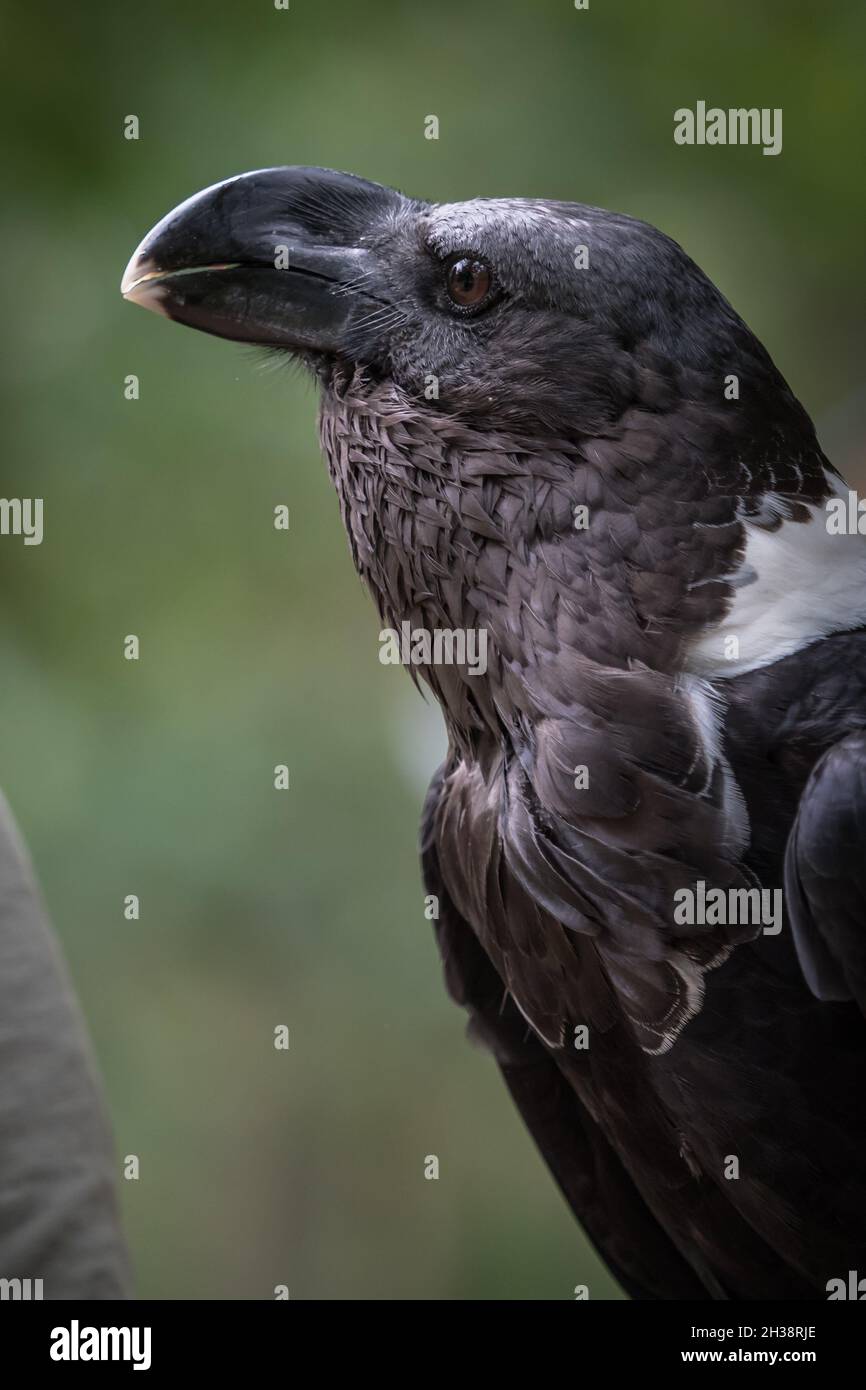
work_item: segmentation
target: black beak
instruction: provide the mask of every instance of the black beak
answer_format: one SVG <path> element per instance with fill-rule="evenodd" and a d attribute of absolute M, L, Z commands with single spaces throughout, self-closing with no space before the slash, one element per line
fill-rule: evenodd
<path fill-rule="evenodd" d="M 380 282 L 375 254 L 361 245 L 405 200 L 394 191 L 353 176 L 316 168 L 286 167 L 250 172 L 207 188 L 171 211 L 144 239 L 129 262 L 120 289 L 125 298 L 177 321 L 227 339 L 312 353 L 339 354 L 353 320 L 388 302 L 386 289 Z"/>

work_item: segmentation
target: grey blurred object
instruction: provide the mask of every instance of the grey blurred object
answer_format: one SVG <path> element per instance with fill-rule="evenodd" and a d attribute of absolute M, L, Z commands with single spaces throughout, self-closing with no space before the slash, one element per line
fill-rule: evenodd
<path fill-rule="evenodd" d="M 44 1299 L 119 1299 L 131 1296 L 129 1265 L 117 1211 L 115 1158 L 101 1090 L 83 1020 L 22 839 L 5 799 L 0 795 L 0 1298 L 22 1297 L 15 1280 L 32 1281 L 24 1294 L 33 1297 L 34 1281 L 41 1280 Z"/>

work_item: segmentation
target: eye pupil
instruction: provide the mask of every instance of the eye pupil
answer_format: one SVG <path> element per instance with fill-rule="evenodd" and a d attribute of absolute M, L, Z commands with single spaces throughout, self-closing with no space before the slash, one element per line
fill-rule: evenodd
<path fill-rule="evenodd" d="M 454 303 L 464 307 L 479 304 L 488 294 L 491 283 L 491 273 L 484 263 L 470 257 L 461 257 L 448 268 L 446 283 L 449 296 Z"/>

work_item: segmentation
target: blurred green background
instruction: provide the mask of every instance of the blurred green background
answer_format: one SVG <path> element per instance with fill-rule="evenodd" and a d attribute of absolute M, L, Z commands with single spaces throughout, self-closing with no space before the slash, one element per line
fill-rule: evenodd
<path fill-rule="evenodd" d="M 295 1299 L 566 1299 L 585 1281 L 596 1299 L 622 1296 L 571 1220 L 486 1056 L 464 1042 L 462 1014 L 445 998 L 414 851 L 420 799 L 443 745 L 438 719 L 399 669 L 378 664 L 378 621 L 354 574 L 316 439 L 313 388 L 292 371 L 260 369 L 254 353 L 171 326 L 120 301 L 119 277 L 139 237 L 182 197 L 235 172 L 282 162 L 333 165 L 432 199 L 524 194 L 594 202 L 650 219 L 682 242 L 747 318 L 818 422 L 829 453 L 857 476 L 864 422 L 864 4 L 592 1 L 586 13 L 567 0 L 419 4 L 325 0 L 139 4 L 5 5 L 3 278 L 6 288 L 3 495 L 45 498 L 44 544 L 0 543 L 0 779 L 23 827 L 76 979 L 108 1084 L 119 1153 L 140 1155 L 141 1179 L 121 1186 L 142 1296 L 268 1298 L 284 1282 Z M 677 148 L 672 140 L 674 108 L 696 103 L 784 108 L 784 152 L 775 159 L 753 148 Z M 290 533 L 272 529 L 275 504 L 290 505 Z M 291 767 L 291 791 L 273 790 L 274 764 Z M 123 919 L 125 894 L 141 895 L 141 921 Z M 126 633 L 142 640 L 138 664 L 121 656 Z M 439 1155 L 441 1180 L 424 1181 L 424 1155 Z M 273 1028 L 290 1026 L 290 1052 L 274 1051 Z M 440 116 L 439 142 L 423 139 L 425 115 Z M 141 400 L 124 400 L 126 374 L 140 376 Z M 125 115 L 139 115 L 141 139 L 123 139 Z"/>

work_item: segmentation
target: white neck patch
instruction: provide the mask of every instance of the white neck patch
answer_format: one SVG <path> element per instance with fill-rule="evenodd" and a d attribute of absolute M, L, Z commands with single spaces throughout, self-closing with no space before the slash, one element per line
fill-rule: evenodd
<path fill-rule="evenodd" d="M 727 678 L 774 663 L 822 637 L 866 625 L 866 536 L 858 532 L 839 534 L 828 526 L 829 515 L 824 505 L 806 505 L 811 515 L 809 522 L 785 520 L 773 532 L 744 519 L 746 546 L 742 564 L 728 579 L 735 587 L 733 601 L 724 619 L 694 640 L 686 653 L 685 670 L 709 680 Z M 849 491 L 834 475 L 827 476 L 835 495 L 848 501 Z M 766 506 L 786 509 L 787 499 L 767 494 Z"/>

